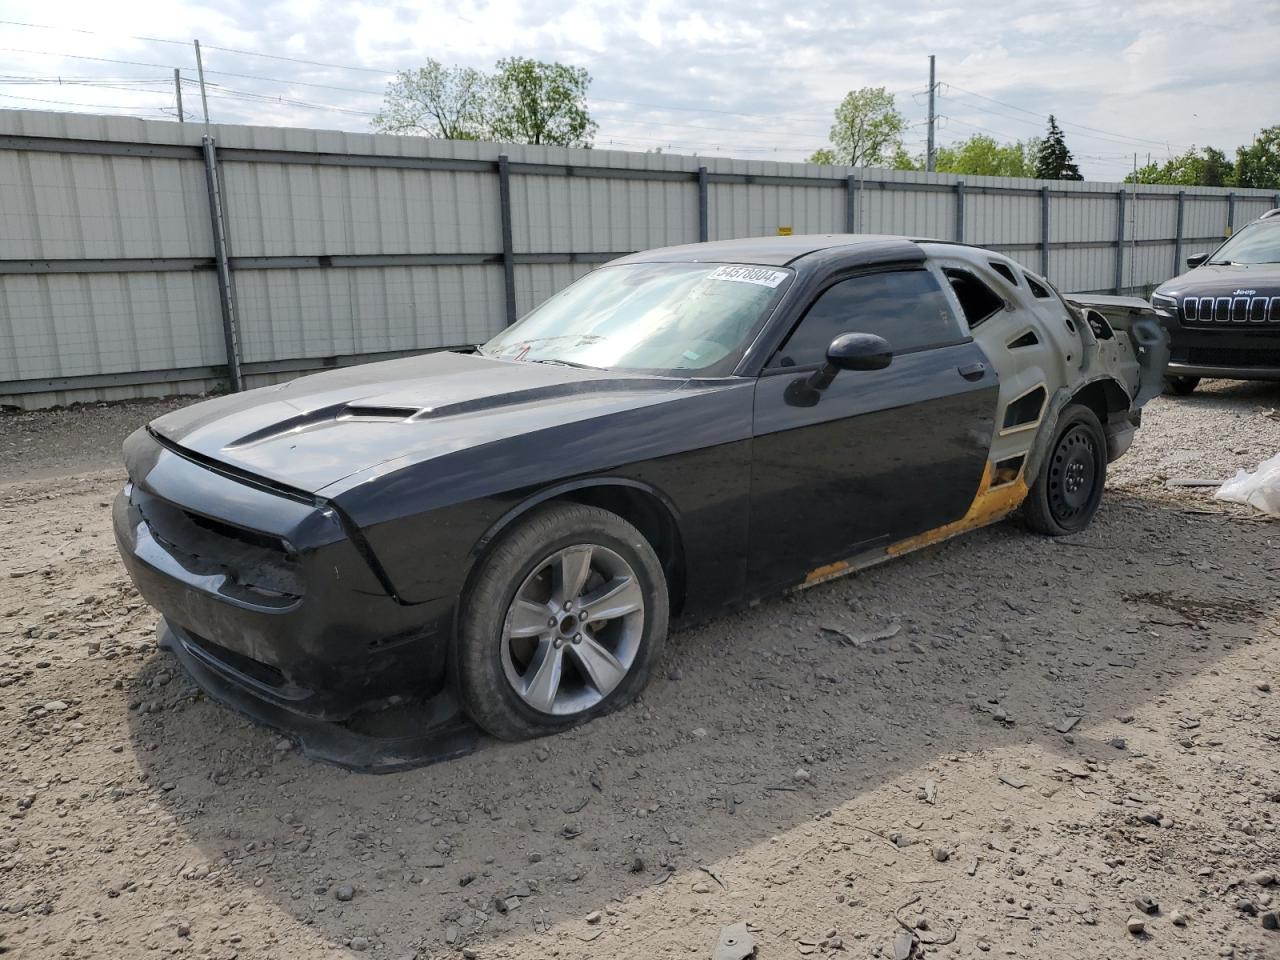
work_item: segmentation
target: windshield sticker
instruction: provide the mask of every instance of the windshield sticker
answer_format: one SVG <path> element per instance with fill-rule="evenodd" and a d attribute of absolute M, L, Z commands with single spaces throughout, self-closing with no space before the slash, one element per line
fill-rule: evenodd
<path fill-rule="evenodd" d="M 769 268 L 739 265 L 725 265 L 717 268 L 707 279 L 751 283 L 775 289 L 788 275 L 785 271 L 773 270 Z"/>

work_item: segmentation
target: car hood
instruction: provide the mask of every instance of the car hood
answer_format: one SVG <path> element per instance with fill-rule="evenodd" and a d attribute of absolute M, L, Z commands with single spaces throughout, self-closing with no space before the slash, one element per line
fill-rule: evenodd
<path fill-rule="evenodd" d="M 1176 298 L 1186 295 L 1203 296 L 1264 296 L 1280 295 L 1280 264 L 1210 265 L 1206 264 L 1165 282 L 1156 289 L 1155 293 Z"/>
<path fill-rule="evenodd" d="M 476 355 L 442 352 L 327 372 L 199 403 L 158 418 L 149 428 L 161 440 L 198 456 L 310 494 L 343 479 L 393 459 L 419 460 L 554 425 L 658 403 L 679 393 L 686 380 L 583 369 L 550 364 L 496 360 Z"/>

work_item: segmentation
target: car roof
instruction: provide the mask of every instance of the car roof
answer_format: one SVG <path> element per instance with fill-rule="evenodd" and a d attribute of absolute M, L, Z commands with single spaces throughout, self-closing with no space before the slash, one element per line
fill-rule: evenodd
<path fill-rule="evenodd" d="M 921 260 L 923 255 L 914 239 L 896 236 L 867 234 L 813 234 L 790 236 L 768 236 L 707 242 L 651 249 L 620 258 L 612 263 L 663 262 L 717 262 L 785 266 L 812 254 L 839 248 L 841 252 L 851 254 L 855 261 L 865 259 L 868 263 L 884 261 L 888 259 Z"/>

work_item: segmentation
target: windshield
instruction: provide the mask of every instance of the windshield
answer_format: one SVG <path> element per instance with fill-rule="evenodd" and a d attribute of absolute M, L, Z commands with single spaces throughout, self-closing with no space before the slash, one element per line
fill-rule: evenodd
<path fill-rule="evenodd" d="M 572 284 L 481 347 L 482 354 L 503 359 L 564 363 L 605 369 L 679 374 L 695 372 L 707 377 L 730 374 L 792 274 L 787 269 L 746 265 L 667 262 L 622 264 L 601 267 Z"/>
<path fill-rule="evenodd" d="M 1219 248 L 1208 262 L 1215 264 L 1249 264 L 1280 263 L 1280 225 L 1259 223 L 1254 223 L 1243 228 Z"/>

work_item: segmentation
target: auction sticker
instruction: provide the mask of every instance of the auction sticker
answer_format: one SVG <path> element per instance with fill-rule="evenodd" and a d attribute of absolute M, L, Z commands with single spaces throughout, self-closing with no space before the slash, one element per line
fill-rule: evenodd
<path fill-rule="evenodd" d="M 750 283 L 771 288 L 775 288 L 789 276 L 787 272 L 757 266 L 739 265 L 723 265 L 710 274 L 708 279 Z"/>

